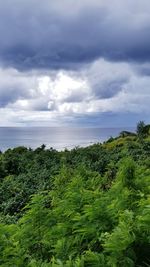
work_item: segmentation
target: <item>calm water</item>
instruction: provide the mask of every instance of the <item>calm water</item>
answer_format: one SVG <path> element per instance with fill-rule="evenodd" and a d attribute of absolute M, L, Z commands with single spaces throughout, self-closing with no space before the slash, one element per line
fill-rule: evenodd
<path fill-rule="evenodd" d="M 35 128 L 29 127 L 0 127 L 0 150 L 3 151 L 9 148 L 13 148 L 19 146 L 24 146 L 28 147 L 35 148 L 43 144 L 45 144 L 48 148 L 52 147 L 58 150 L 62 150 L 66 148 L 70 149 L 76 146 L 86 146 L 98 142 L 102 142 L 106 140 L 111 136 L 115 137 L 123 130 L 135 130 L 132 128 L 66 128 L 44 127 L 33 127 Z"/>

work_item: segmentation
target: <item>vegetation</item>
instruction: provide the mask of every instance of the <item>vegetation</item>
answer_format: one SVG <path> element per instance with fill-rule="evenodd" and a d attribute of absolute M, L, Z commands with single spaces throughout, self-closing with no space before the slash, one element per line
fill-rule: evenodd
<path fill-rule="evenodd" d="M 137 135 L 126 132 L 117 138 L 111 138 L 103 144 L 97 144 L 84 148 L 76 148 L 59 152 L 53 149 L 46 149 L 44 145 L 34 150 L 21 147 L 10 149 L 0 155 L 0 266 L 5 267 L 103 267 L 130 267 L 135 266 L 143 267 L 150 266 L 150 160 L 150 142 L 148 132 L 142 136 L 142 142 L 140 136 L 140 127 L 137 127 Z"/>
<path fill-rule="evenodd" d="M 140 121 L 137 125 L 137 135 L 139 139 L 140 140 L 144 140 L 142 139 L 150 135 L 150 125 L 145 125 L 144 121 Z"/>

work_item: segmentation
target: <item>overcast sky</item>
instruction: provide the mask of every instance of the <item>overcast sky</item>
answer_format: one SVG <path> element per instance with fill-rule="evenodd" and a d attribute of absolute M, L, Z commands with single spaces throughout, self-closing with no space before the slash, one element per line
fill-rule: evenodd
<path fill-rule="evenodd" d="M 150 106 L 150 0 L 144 0 L 55 0 L 6 0 L 0 2 L 0 126 L 32 126 L 36 125 L 45 126 L 87 126 L 102 127 L 135 126 L 138 120 L 149 122 Z"/>

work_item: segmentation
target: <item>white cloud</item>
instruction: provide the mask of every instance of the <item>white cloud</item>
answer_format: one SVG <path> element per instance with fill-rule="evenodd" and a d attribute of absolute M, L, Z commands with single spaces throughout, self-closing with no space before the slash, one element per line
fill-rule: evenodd
<path fill-rule="evenodd" d="M 42 73 L 37 71 L 25 73 L 19 72 L 13 69 L 0 70 L 0 76 L 2 80 L 0 87 L 1 102 L 0 117 L 0 121 L 1 125 L 17 124 L 38 124 L 39 122 L 44 124 L 49 123 L 49 124 L 66 123 L 71 119 L 76 121 L 76 116 L 81 115 L 81 116 L 85 115 L 103 114 L 107 112 L 116 113 L 125 113 L 125 112 L 141 114 L 148 114 L 150 111 L 150 91 L 149 87 L 150 83 L 150 76 L 140 74 L 140 67 L 126 63 L 113 63 L 100 59 L 91 64 L 89 64 L 82 69 L 77 71 L 63 71 Z"/>

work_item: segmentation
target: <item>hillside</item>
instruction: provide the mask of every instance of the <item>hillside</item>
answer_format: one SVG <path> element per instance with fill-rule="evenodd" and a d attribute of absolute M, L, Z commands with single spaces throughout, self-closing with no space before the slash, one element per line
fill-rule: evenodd
<path fill-rule="evenodd" d="M 150 266 L 150 167 L 150 144 L 149 125 L 146 131 L 137 133 L 138 135 L 126 132 L 121 133 L 119 137 L 110 139 L 102 144 L 97 144 L 84 148 L 76 148 L 59 152 L 53 149 L 46 149 L 44 145 L 34 150 L 23 147 L 8 150 L 0 155 L 0 266 L 5 267 L 76 267 L 115 267 Z"/>

